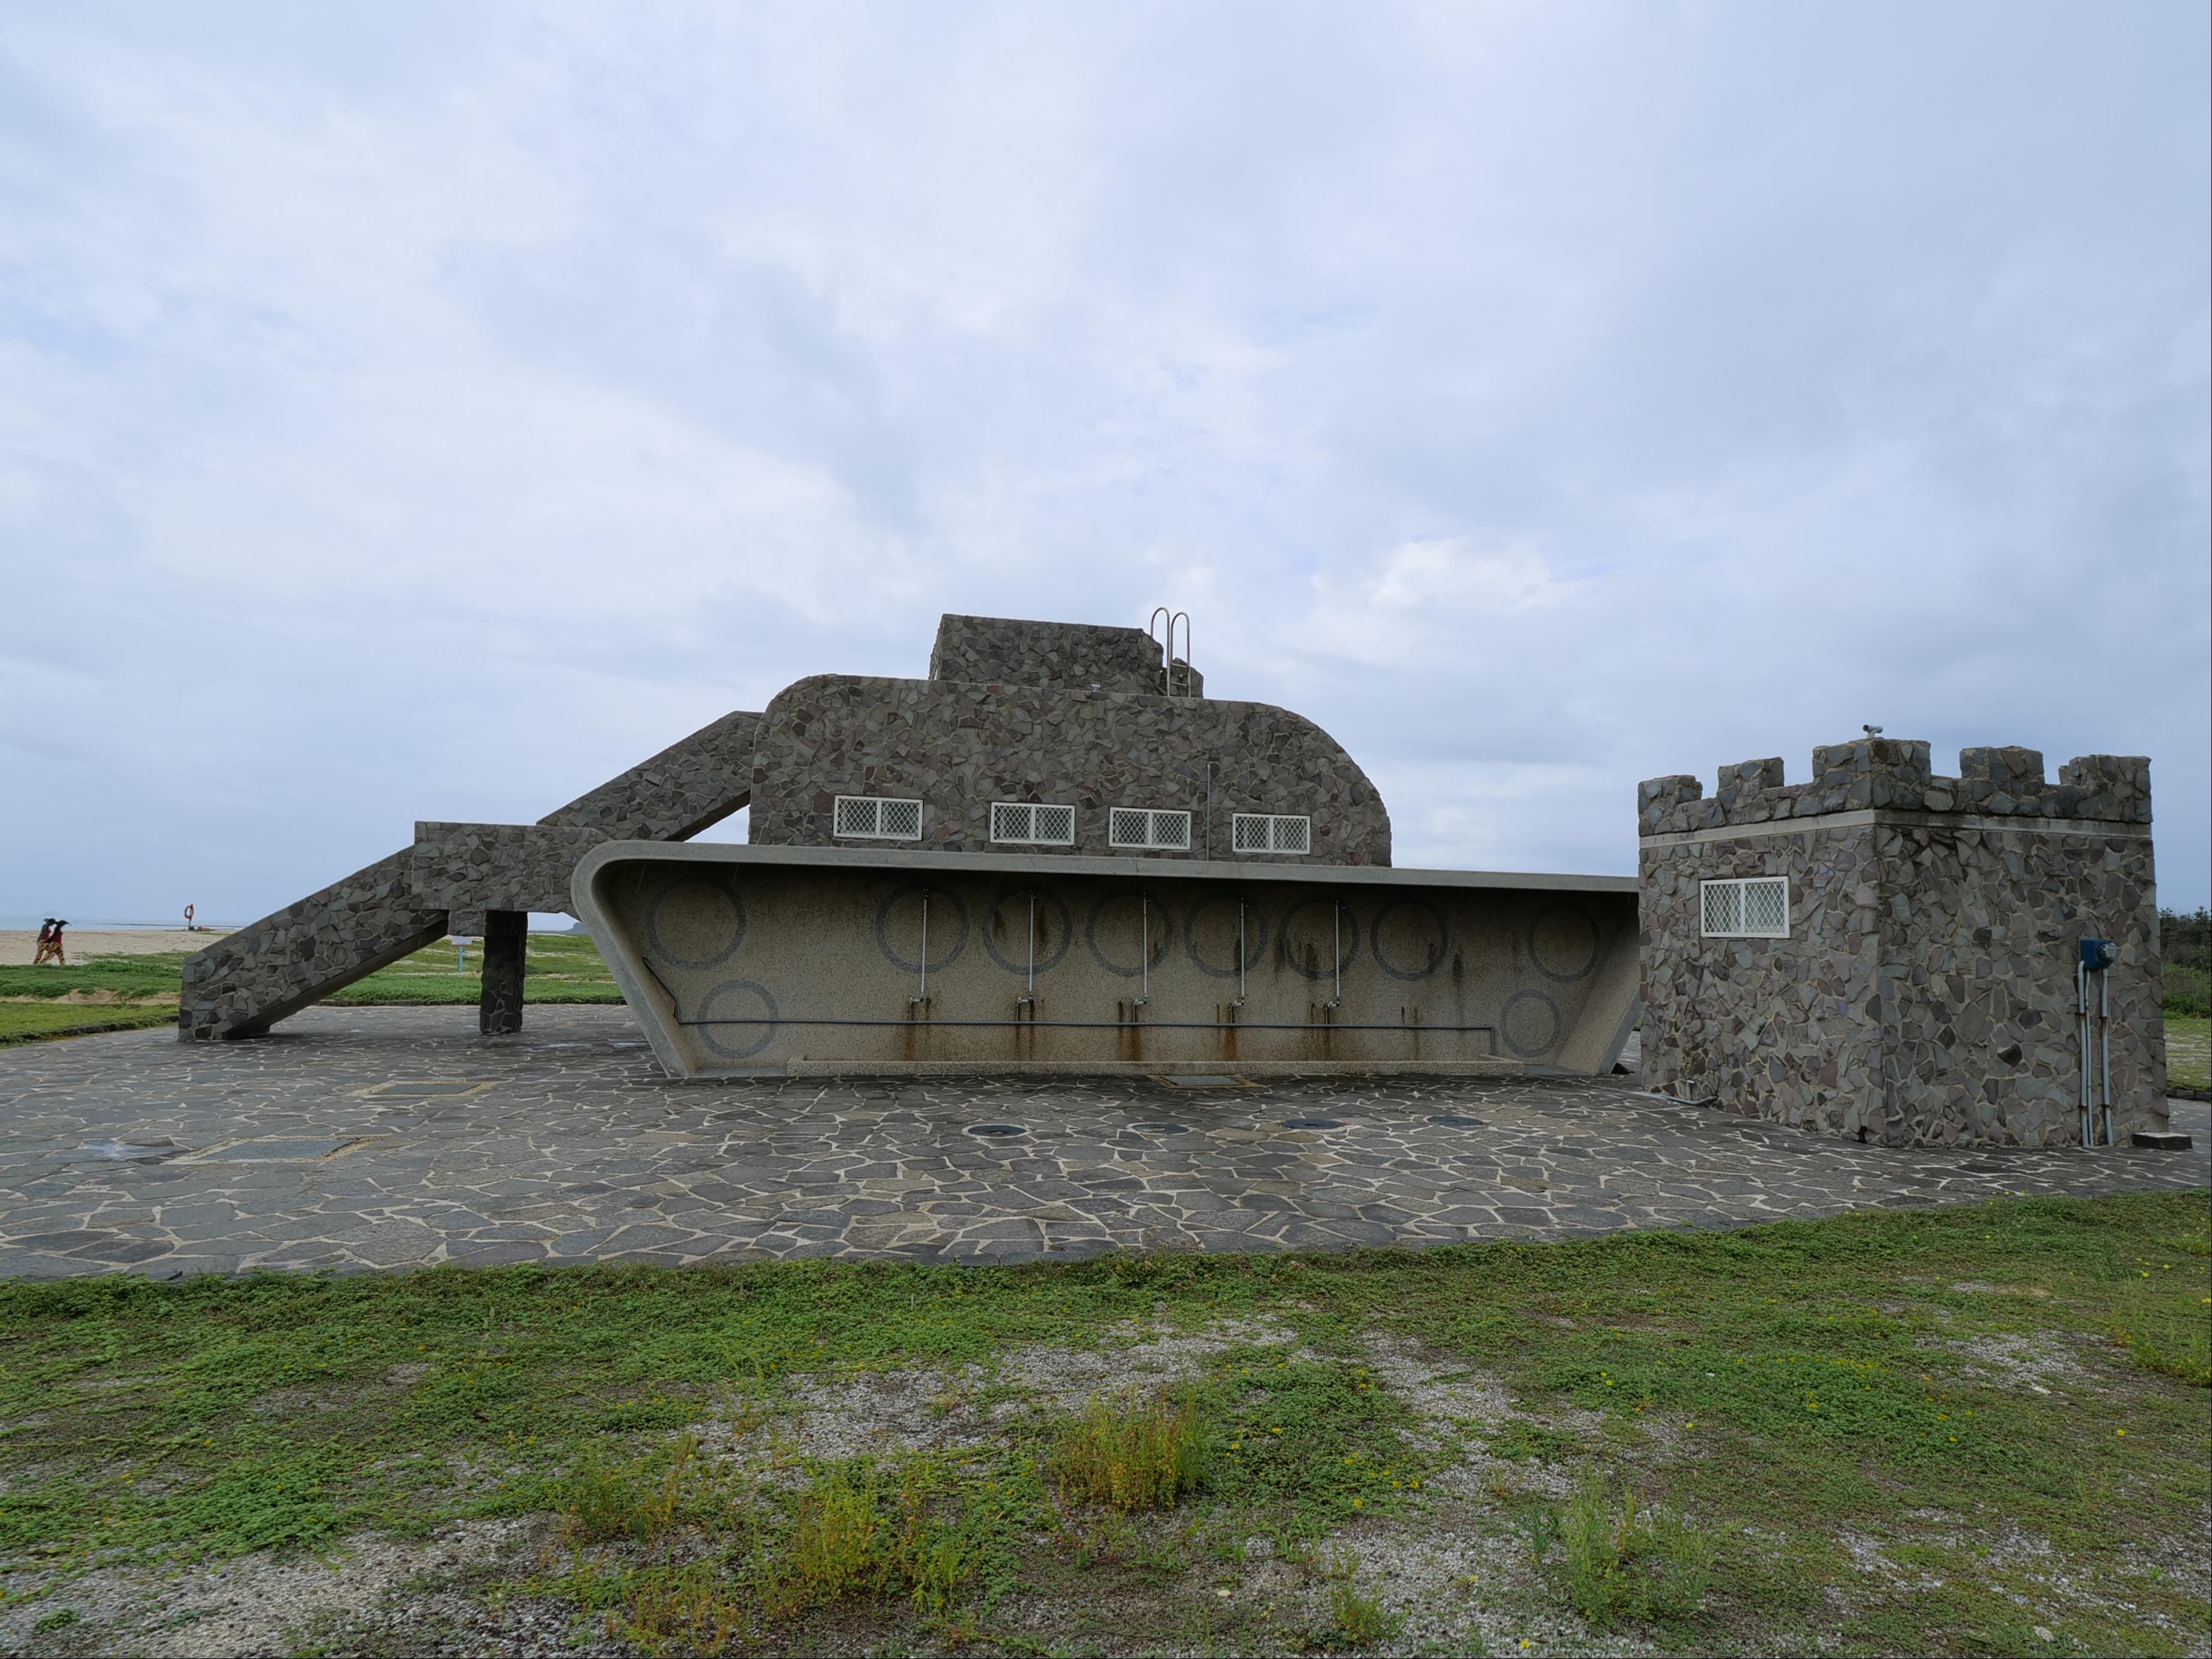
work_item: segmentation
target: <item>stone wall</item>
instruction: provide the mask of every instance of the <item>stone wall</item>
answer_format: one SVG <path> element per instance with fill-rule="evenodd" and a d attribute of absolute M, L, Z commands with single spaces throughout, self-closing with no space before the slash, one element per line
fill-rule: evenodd
<path fill-rule="evenodd" d="M 2148 825 L 2151 822 L 2148 760 L 2142 757 L 2086 756 L 2061 767 L 2058 783 L 2046 783 L 2041 751 L 2021 748 L 1970 748 L 1960 752 L 1960 777 L 1932 775 L 1929 743 L 1874 738 L 1814 749 L 1811 781 L 1785 786 L 1781 759 L 1770 757 L 1720 768 L 1716 794 L 1705 799 L 1699 779 L 1684 774 L 1656 778 L 1638 786 L 1638 831 L 1645 836 L 1875 809 L 1963 812 L 1986 816 L 2070 819 Z"/>
<path fill-rule="evenodd" d="M 462 914 L 490 910 L 548 913 L 566 913 L 571 907 L 570 884 L 576 862 L 592 848 L 614 837 L 596 826 L 417 822 L 416 843 L 410 852 L 410 877 L 415 893 L 424 904 Z M 455 924 L 453 932 L 471 931 Z"/>
<path fill-rule="evenodd" d="M 1814 782 L 1790 788 L 1774 758 L 1723 768 L 1711 799 L 1686 775 L 1651 780 L 1638 789 L 1645 1075 L 1651 1086 L 1813 1130 L 1888 1142 L 2065 1143 L 2079 1138 L 2075 964 L 2081 936 L 2117 940 L 2120 962 L 2110 971 L 2112 1089 L 2118 1133 L 2163 1126 L 2165 1077 L 2148 763 L 2137 757 L 2081 757 L 2048 784 L 2035 750 L 1965 750 L 1958 780 L 1930 775 L 1927 744 L 1878 739 L 1816 750 Z M 1700 883 L 1755 874 L 1789 878 L 1791 931 L 1784 940 L 1701 938 Z"/>
<path fill-rule="evenodd" d="M 753 779 L 750 840 L 765 845 L 834 845 L 834 797 L 844 794 L 919 798 L 924 804 L 920 851 L 989 851 L 989 808 L 995 800 L 1072 804 L 1078 809 L 1075 845 L 1028 852 L 1127 855 L 1109 843 L 1108 810 L 1116 805 L 1192 811 L 1192 850 L 1150 857 L 1206 857 L 1207 762 L 1212 761 L 1211 839 L 1214 855 L 1319 864 L 1389 865 L 1390 823 L 1379 793 L 1340 744 L 1307 719 L 1271 705 L 1152 695 L 822 675 L 798 682 L 774 699 L 762 720 Z M 1231 815 L 1239 811 L 1306 815 L 1313 818 L 1312 854 L 1236 855 L 1231 850 Z"/>
<path fill-rule="evenodd" d="M 929 664 L 928 677 L 933 681 L 1153 694 L 1164 693 L 1161 645 L 1143 629 L 949 614 L 942 617 Z M 1175 690 L 1178 695 L 1202 696 L 1203 678 L 1177 659 Z"/>

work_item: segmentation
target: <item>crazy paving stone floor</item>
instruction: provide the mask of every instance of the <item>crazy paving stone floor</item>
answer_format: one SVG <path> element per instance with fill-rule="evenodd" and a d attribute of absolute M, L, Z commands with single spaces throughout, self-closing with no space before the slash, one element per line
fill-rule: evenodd
<path fill-rule="evenodd" d="M 445 1261 L 714 1261 L 803 1255 L 1009 1261 L 1135 1248 L 1267 1250 L 1583 1235 L 1627 1227 L 1727 1225 L 1861 1206 L 1972 1201 L 1996 1193 L 2086 1194 L 2208 1184 L 2204 1108 L 2177 1102 L 2176 1127 L 2196 1130 L 2191 1152 L 1893 1150 L 1819 1138 L 1644 1097 L 1627 1079 L 1496 1081 L 1328 1079 L 1239 1088 L 1179 1088 L 1146 1080 L 774 1081 L 676 1085 L 663 1077 L 624 1009 L 533 1006 L 520 1036 L 479 1038 L 471 1008 L 314 1009 L 259 1042 L 183 1046 L 163 1029 L 0 1049 L 0 1272 L 15 1276 L 396 1267 Z"/>

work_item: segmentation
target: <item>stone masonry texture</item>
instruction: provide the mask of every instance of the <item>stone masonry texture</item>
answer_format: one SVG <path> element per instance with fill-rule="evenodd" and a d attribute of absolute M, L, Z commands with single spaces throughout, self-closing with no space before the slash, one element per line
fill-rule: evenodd
<path fill-rule="evenodd" d="M 411 884 L 425 902 L 458 914 L 489 908 L 564 914 L 571 908 L 570 881 L 576 861 L 592 848 L 614 836 L 600 828 L 572 825 L 418 823 L 410 865 Z"/>
<path fill-rule="evenodd" d="M 451 912 L 570 909 L 568 872 L 582 853 L 608 838 L 682 839 L 744 805 L 750 787 L 752 737 L 759 714 L 731 713 L 551 815 L 540 825 L 419 824 L 417 843 L 210 945 L 185 963 L 179 1034 L 185 1041 L 260 1036 L 274 1023 L 444 935 Z"/>
<path fill-rule="evenodd" d="M 592 830 L 605 838 L 684 841 L 747 805 L 757 729 L 762 714 L 734 711 L 538 821 L 542 825 Z"/>
<path fill-rule="evenodd" d="M 1911 1150 L 1811 1138 L 1778 1126 L 1650 1097 L 1630 1079 L 1307 1078 L 1249 1089 L 1187 1090 L 1138 1079 L 762 1079 L 701 1087 L 663 1077 L 628 1008 L 538 1006 L 525 1031 L 487 1043 L 465 1008 L 384 1007 L 307 1010 L 281 1042 L 183 1051 L 146 1031 L 0 1048 L 0 1275 L 43 1279 L 126 1272 L 156 1279 L 265 1269 L 343 1273 L 453 1264 L 735 1261 L 809 1258 L 981 1263 L 1077 1260 L 1117 1249 L 1277 1251 L 1589 1237 L 1624 1229 L 1720 1228 L 1879 1206 L 1978 1204 L 1996 1197 L 2205 1188 L 2205 1139 L 2183 1156 L 2136 1149 Z M 969 1133 L 986 1123 L 1018 1127 L 1011 1137 Z M 2190 1103 L 2177 1115 L 2198 1129 L 2205 1108 Z"/>
<path fill-rule="evenodd" d="M 1023 850 L 1103 855 L 1125 850 L 1109 847 L 1108 811 L 1115 806 L 1189 811 L 1193 816 L 1191 851 L 1149 856 L 1206 857 L 1207 763 L 1212 763 L 1212 844 L 1215 856 L 1230 858 L 1234 812 L 1310 816 L 1312 854 L 1252 855 L 1318 865 L 1389 865 L 1390 823 L 1379 793 L 1349 755 L 1322 729 L 1297 714 L 1266 704 L 1125 692 L 821 675 L 798 682 L 772 700 L 763 720 L 753 781 L 750 841 L 772 845 L 834 845 L 834 797 L 842 793 L 922 800 L 921 851 L 989 850 L 993 801 L 1063 803 L 1077 807 L 1075 845 Z"/>
<path fill-rule="evenodd" d="M 1164 694 L 1162 653 L 1158 641 L 1143 629 L 946 614 L 942 617 L 929 665 L 930 680 L 1025 686 L 1060 690 Z M 1181 695 L 1202 696 L 1203 678 L 1176 659 L 1175 690 Z"/>
<path fill-rule="evenodd" d="M 2165 1124 L 2163 1038 L 2148 762 L 2140 757 L 2077 757 L 2048 784 L 2040 754 L 2026 749 L 1966 750 L 1956 779 L 1930 774 L 1927 744 L 1876 738 L 1814 750 L 1812 782 L 1786 787 L 1778 758 L 1722 767 L 1713 798 L 1691 776 L 1666 776 L 1639 786 L 1644 1075 L 1655 1088 L 1807 1129 L 1886 1143 L 2059 1145 L 2080 1139 L 2075 965 L 2082 936 L 2116 940 L 2119 962 L 2110 972 L 2111 1090 L 2118 1138 Z M 1701 938 L 1701 883 L 1759 874 L 1789 878 L 1790 937 L 1780 939 Z"/>
<path fill-rule="evenodd" d="M 423 906 L 413 890 L 411 848 L 387 857 L 196 952 L 184 964 L 179 1032 L 185 1039 L 261 1035 L 273 1024 L 359 977 L 435 941 L 446 933 L 447 911 Z"/>
<path fill-rule="evenodd" d="M 1212 761 L 1214 850 L 1227 853 L 1235 811 L 1310 815 L 1313 864 L 1389 864 L 1389 824 L 1378 793 L 1342 749 L 1311 722 L 1271 706 L 1205 700 L 1201 676 L 1177 659 L 1175 697 L 1163 695 L 1160 647 L 1141 629 L 947 615 L 940 623 L 929 682 L 817 676 L 786 690 L 764 714 L 734 711 L 531 825 L 418 823 L 415 845 L 212 945 L 187 961 L 178 1027 L 185 1040 L 261 1035 L 275 1022 L 442 935 L 459 916 L 475 928 L 489 911 L 568 912 L 574 862 L 606 839 L 684 841 L 750 802 L 754 842 L 828 845 L 836 793 L 914 793 L 926 801 L 924 846 L 965 850 L 987 848 L 993 799 L 1070 801 L 1079 805 L 1077 851 L 1107 851 L 1107 806 L 1137 805 L 1193 811 L 1194 857 L 1206 856 L 1207 763 Z"/>

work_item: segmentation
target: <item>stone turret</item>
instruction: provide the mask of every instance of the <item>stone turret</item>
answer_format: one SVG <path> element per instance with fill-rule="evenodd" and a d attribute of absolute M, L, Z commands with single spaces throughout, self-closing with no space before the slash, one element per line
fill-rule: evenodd
<path fill-rule="evenodd" d="M 2109 971 L 2111 1097 L 2117 1135 L 2164 1127 L 2166 1086 L 2148 761 L 2142 757 L 2078 756 L 2048 782 L 2040 751 L 2007 746 L 1963 750 L 1956 778 L 1931 773 L 1928 743 L 1874 738 L 1814 749 L 1810 781 L 1788 785 L 1778 757 L 1720 767 L 1713 794 L 1686 774 L 1647 780 L 1638 790 L 1645 1076 L 1655 1087 L 1810 1129 L 1885 1142 L 2062 1143 L 2080 1138 L 2081 1065 L 2076 965 L 2083 937 L 2114 940 L 2117 961 Z"/>

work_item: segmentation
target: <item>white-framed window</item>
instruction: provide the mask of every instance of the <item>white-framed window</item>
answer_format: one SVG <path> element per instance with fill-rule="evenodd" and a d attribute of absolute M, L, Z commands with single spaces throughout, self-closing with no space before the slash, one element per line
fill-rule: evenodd
<path fill-rule="evenodd" d="M 1780 876 L 1703 881 L 1701 884 L 1701 933 L 1704 937 L 1781 939 L 1790 936 L 1788 878 Z"/>
<path fill-rule="evenodd" d="M 1311 818 L 1306 816 L 1235 813 L 1232 817 L 1232 845 L 1237 853 L 1282 853 L 1304 854 L 1311 852 Z"/>
<path fill-rule="evenodd" d="M 834 833 L 837 837 L 915 840 L 921 837 L 921 804 L 920 800 L 840 795 L 835 798 Z"/>
<path fill-rule="evenodd" d="M 990 837 L 994 842 L 1068 846 L 1074 842 L 1075 808 L 1068 805 L 995 802 L 991 807 Z"/>
<path fill-rule="evenodd" d="M 1115 807 L 1109 810 L 1109 845 L 1113 847 L 1170 850 L 1188 850 L 1191 844 L 1191 812 L 1175 811 Z"/>

